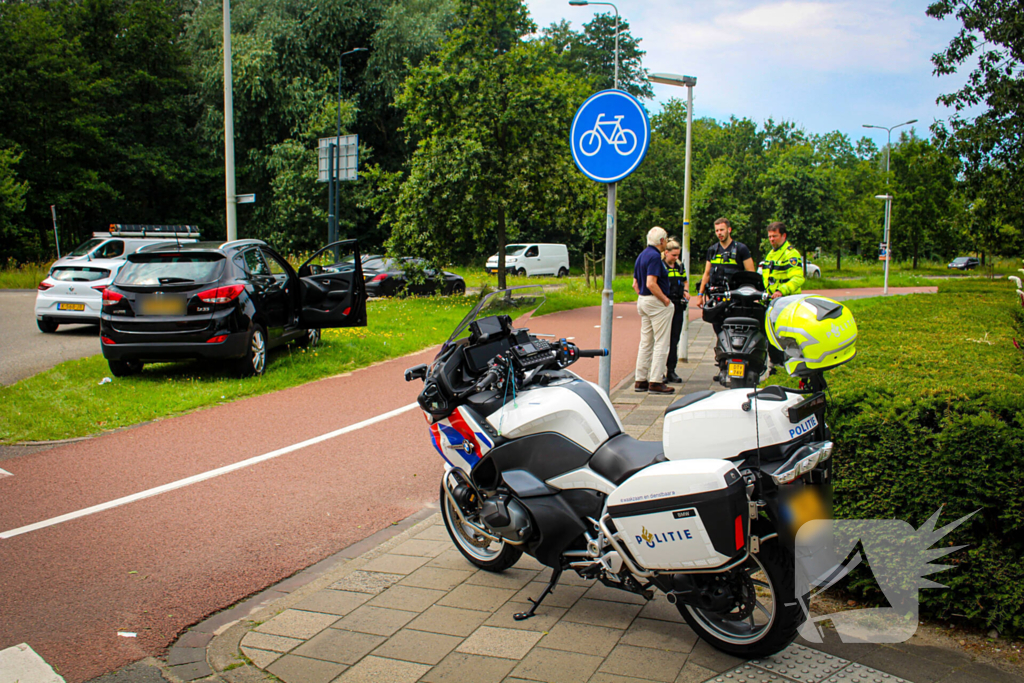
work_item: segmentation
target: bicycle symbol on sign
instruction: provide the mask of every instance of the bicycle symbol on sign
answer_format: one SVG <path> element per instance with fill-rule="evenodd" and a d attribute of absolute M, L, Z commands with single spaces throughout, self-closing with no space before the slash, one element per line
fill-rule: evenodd
<path fill-rule="evenodd" d="M 619 115 L 614 117 L 614 121 L 603 121 L 604 114 L 600 113 L 597 118 L 594 128 L 586 132 L 581 136 L 579 144 L 580 152 L 587 157 L 593 156 L 599 152 L 602 146 L 602 140 L 612 145 L 620 156 L 629 156 L 637 147 L 637 136 L 633 131 L 622 127 L 621 121 L 625 116 Z M 611 134 L 606 134 L 604 129 L 611 128 Z"/>

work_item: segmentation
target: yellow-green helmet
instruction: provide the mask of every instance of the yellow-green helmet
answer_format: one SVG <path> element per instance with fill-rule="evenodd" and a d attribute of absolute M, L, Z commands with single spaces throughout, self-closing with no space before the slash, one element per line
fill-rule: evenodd
<path fill-rule="evenodd" d="M 765 319 L 766 333 L 771 344 L 785 353 L 785 369 L 790 375 L 802 377 L 836 367 L 852 359 L 856 352 L 857 326 L 849 307 L 831 299 L 811 294 L 800 294 L 780 298 L 773 301 Z"/>

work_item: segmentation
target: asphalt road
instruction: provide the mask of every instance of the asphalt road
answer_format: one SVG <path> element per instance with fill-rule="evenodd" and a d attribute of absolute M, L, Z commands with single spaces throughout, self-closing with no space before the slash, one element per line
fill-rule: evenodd
<path fill-rule="evenodd" d="M 71 683 L 84 681 L 161 651 L 186 627 L 418 511 L 437 498 L 442 462 L 431 446 L 422 413 L 417 408 L 366 427 L 215 477 L 93 514 L 12 536 L 7 532 L 268 453 L 412 404 L 421 383 L 405 383 L 401 371 L 434 356 L 430 351 L 297 387 L 5 460 L 2 467 L 13 476 L 0 476 L 0 649 L 26 641 Z M 599 345 L 599 307 L 553 314 L 531 321 L 532 331 L 572 337 L 583 349 Z M 616 305 L 611 378 L 620 380 L 632 373 L 639 336 L 639 320 L 634 303 Z M 596 381 L 598 360 L 582 359 L 573 370 Z M 134 639 L 118 636 L 118 631 L 138 634 Z"/>
<path fill-rule="evenodd" d="M 3 322 L 3 330 L 0 336 L 0 385 L 8 385 L 45 370 L 61 362 L 97 354 L 101 352 L 97 325 L 61 325 L 55 333 L 43 334 L 37 327 L 34 314 L 35 290 L 0 290 L 0 318 Z"/>

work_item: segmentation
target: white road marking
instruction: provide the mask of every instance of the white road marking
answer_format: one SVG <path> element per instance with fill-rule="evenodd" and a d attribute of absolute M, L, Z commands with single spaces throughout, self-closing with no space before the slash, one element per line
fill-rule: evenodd
<path fill-rule="evenodd" d="M 2 469 L 0 469 L 0 477 L 4 477 L 13 476 L 11 473 L 6 471 Z"/>
<path fill-rule="evenodd" d="M 412 403 L 402 407 L 346 427 L 242 461 L 114 500 L 53 518 L 0 533 L 0 539 L 6 539 L 131 503 L 210 479 L 293 452 L 360 429 L 394 417 L 418 407 L 418 403 Z"/>

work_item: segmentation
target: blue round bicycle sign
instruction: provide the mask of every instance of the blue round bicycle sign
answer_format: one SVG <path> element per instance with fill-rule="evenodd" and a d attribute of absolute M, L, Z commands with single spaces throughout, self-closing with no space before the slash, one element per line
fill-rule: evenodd
<path fill-rule="evenodd" d="M 630 175 L 639 165 L 645 156 L 649 145 L 650 129 L 647 114 L 638 100 L 624 91 L 611 89 L 596 93 L 586 100 L 576 113 L 571 127 L 571 145 L 574 161 L 583 174 L 595 181 L 603 183 L 614 183 Z"/>

